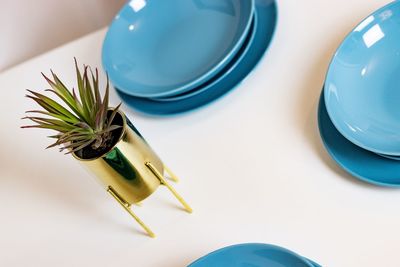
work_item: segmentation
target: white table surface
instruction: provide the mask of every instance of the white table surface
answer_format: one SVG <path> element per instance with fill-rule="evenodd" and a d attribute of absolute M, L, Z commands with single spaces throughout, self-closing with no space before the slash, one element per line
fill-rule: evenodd
<path fill-rule="evenodd" d="M 155 239 L 148 238 L 138 226 L 74 159 L 57 151 L 43 149 L 50 141 L 41 130 L 19 130 L 25 110 L 32 109 L 33 103 L 24 97 L 24 89 L 42 90 L 48 86 L 39 74 L 52 68 L 70 85 L 74 85 L 73 57 L 77 56 L 80 62 L 101 68 L 100 53 L 105 30 L 101 30 L 20 65 L 0 75 L 1 121 L 0 148 L 0 266 L 184 266 L 201 256 L 223 246 L 245 242 L 260 242 L 281 245 L 310 258 L 325 266 L 340 267 L 400 267 L 399 249 L 400 233 L 400 191 L 368 185 L 353 178 L 337 167 L 323 148 L 316 125 L 316 108 L 326 69 L 333 53 L 348 31 L 371 12 L 390 1 L 384 0 L 306 0 L 281 0 L 279 4 L 279 21 L 275 38 L 262 62 L 237 89 L 213 104 L 189 114 L 168 118 L 157 118 L 140 115 L 124 107 L 137 126 L 159 154 L 182 179 L 176 187 L 194 208 L 192 216 L 184 212 L 164 187 L 146 201 L 136 211 L 159 236 Z M 112 103 L 118 103 L 118 97 L 113 93 Z M 51 33 L 37 38 L 51 38 Z"/>

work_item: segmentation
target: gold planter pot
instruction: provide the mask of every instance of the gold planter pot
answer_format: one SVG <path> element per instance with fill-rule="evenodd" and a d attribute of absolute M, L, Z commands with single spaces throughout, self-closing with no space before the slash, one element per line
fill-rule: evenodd
<path fill-rule="evenodd" d="M 178 181 L 177 177 L 167 168 L 156 154 L 151 148 L 133 125 L 122 112 L 119 112 L 120 118 L 122 122 L 122 130 L 119 139 L 114 146 L 100 156 L 93 158 L 83 158 L 74 153 L 73 156 L 94 173 L 108 193 L 136 220 L 151 237 L 155 236 L 148 226 L 136 215 L 132 212 L 131 205 L 142 201 L 155 192 L 160 185 L 166 186 L 190 214 L 192 210 L 190 207 L 168 182 L 164 176 L 164 171 L 169 174 L 172 180 Z"/>

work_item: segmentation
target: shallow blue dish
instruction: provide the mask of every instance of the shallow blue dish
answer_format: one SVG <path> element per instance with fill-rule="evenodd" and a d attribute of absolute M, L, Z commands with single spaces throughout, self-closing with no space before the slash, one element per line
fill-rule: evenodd
<path fill-rule="evenodd" d="M 274 0 L 255 0 L 255 10 L 257 18 L 254 27 L 253 33 L 250 38 L 249 45 L 242 47 L 243 51 L 238 52 L 237 58 L 233 59 L 234 64 L 225 69 L 226 75 L 222 75 L 212 82 L 208 89 L 190 97 L 175 101 L 169 101 L 161 102 L 143 98 L 130 96 L 122 92 L 117 88 L 117 92 L 125 103 L 134 109 L 141 112 L 154 115 L 170 115 L 190 111 L 205 105 L 219 98 L 232 89 L 246 77 L 256 65 L 262 57 L 272 39 L 276 24 L 277 16 L 277 7 Z"/>
<path fill-rule="evenodd" d="M 102 56 L 103 66 L 108 73 L 112 83 L 126 94 L 144 97 L 157 97 L 176 94 L 192 89 L 211 78 L 224 68 L 236 54 L 242 45 L 250 27 L 254 12 L 254 0 L 151 0 L 130 0 L 122 9 L 115 18 L 106 35 L 103 46 Z"/>
<path fill-rule="evenodd" d="M 148 99 L 160 102 L 169 101 L 167 102 L 182 100 L 187 98 L 191 98 L 196 95 L 210 89 L 215 89 L 215 84 L 216 84 L 225 77 L 229 75 L 230 73 L 235 67 L 242 59 L 245 53 L 249 47 L 254 38 L 255 34 L 255 26 L 257 23 L 257 15 L 255 12 L 253 19 L 248 35 L 245 40 L 241 48 L 237 53 L 235 57 L 227 64 L 223 70 L 211 79 L 198 87 L 195 88 L 183 93 L 171 96 L 152 98 Z"/>
<path fill-rule="evenodd" d="M 341 167 L 352 175 L 366 182 L 381 186 L 400 187 L 400 164 L 397 160 L 388 159 L 372 152 L 359 147 L 348 140 L 336 129 L 328 114 L 323 96 L 321 94 L 318 111 L 318 122 L 320 134 L 325 147 L 330 155 L 337 163 Z"/>
<path fill-rule="evenodd" d="M 226 247 L 213 252 L 199 259 L 187 267 L 219 267 L 223 266 L 236 267 L 242 267 L 246 266 L 257 267 L 312 267 L 319 266 L 313 264 L 309 261 L 293 252 L 281 247 L 267 244 L 260 244 L 255 243 L 251 244 L 242 244 Z"/>
<path fill-rule="evenodd" d="M 342 135 L 355 144 L 363 148 L 377 153 L 389 155 L 400 155 L 400 32 L 400 1 L 394 1 L 370 15 L 357 26 L 347 37 L 340 46 L 332 60 L 327 75 L 325 85 L 325 101 L 329 115 L 333 123 Z"/>

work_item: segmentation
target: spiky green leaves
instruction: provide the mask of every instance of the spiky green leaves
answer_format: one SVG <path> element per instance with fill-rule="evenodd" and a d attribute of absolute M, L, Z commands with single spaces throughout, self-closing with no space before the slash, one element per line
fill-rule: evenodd
<path fill-rule="evenodd" d="M 26 96 L 34 101 L 41 106 L 44 110 L 32 110 L 26 112 L 44 115 L 44 117 L 34 116 L 27 116 L 23 118 L 33 121 L 34 125 L 21 126 L 24 128 L 39 128 L 55 130 L 60 133 L 49 137 L 58 139 L 47 148 L 61 145 L 60 151 L 68 149 L 68 153 L 74 152 L 91 145 L 93 149 L 98 149 L 104 147 L 111 136 L 111 132 L 121 127 L 117 125 L 113 125 L 113 121 L 118 110 L 121 104 L 120 104 L 109 113 L 109 81 L 107 76 L 107 83 L 103 100 L 100 95 L 98 71 L 96 68 L 95 75 L 88 66 L 84 66 L 84 71 L 82 76 L 75 58 L 76 77 L 78 86 L 78 96 L 74 89 L 70 90 L 64 85 L 57 75 L 51 72 L 52 80 L 42 73 L 51 88 L 46 90 L 54 94 L 61 100 L 62 105 L 51 98 L 39 93 L 29 90 Z"/>

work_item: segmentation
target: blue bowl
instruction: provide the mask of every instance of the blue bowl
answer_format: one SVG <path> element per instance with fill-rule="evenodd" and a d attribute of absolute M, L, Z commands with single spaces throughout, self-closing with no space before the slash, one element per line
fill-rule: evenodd
<path fill-rule="evenodd" d="M 281 247 L 273 245 L 252 243 L 254 244 L 242 244 L 226 247 L 213 252 L 199 259 L 188 266 L 189 267 L 219 267 L 223 266 L 236 267 L 248 266 L 257 267 L 302 267 L 310 267 L 319 266 L 293 252 Z"/>
<path fill-rule="evenodd" d="M 250 45 L 254 38 L 255 32 L 255 28 L 257 24 L 257 12 L 255 12 L 252 23 L 247 36 L 243 43 L 242 47 L 237 53 L 233 59 L 216 75 L 212 78 L 203 84 L 197 87 L 186 92 L 175 95 L 163 97 L 149 98 L 148 99 L 153 101 L 162 102 L 166 101 L 167 102 L 177 102 L 184 99 L 189 98 L 193 98 L 195 95 L 200 94 L 208 90 L 216 90 L 215 85 L 219 84 L 219 81 L 230 75 L 231 72 L 239 62 L 240 62 L 250 46 Z"/>
<path fill-rule="evenodd" d="M 400 1 L 395 1 L 378 10 L 365 19 L 350 33 L 337 50 L 330 64 L 325 83 L 325 101 L 328 113 L 334 125 L 341 134 L 356 145 L 376 153 L 400 156 Z"/>
<path fill-rule="evenodd" d="M 338 132 L 337 128 L 333 124 L 327 112 L 327 111 L 324 99 L 322 92 L 318 110 L 318 122 L 320 134 L 325 147 L 330 155 L 337 163 L 343 169 L 355 177 L 366 182 L 380 186 L 395 187 L 400 187 L 400 166 L 399 161 L 389 159 L 355 145 Z"/>
<path fill-rule="evenodd" d="M 275 0 L 255 0 L 255 13 L 254 28 L 241 49 L 231 63 L 227 65 L 220 75 L 205 85 L 208 89 L 189 97 L 175 101 L 165 101 L 161 102 L 145 98 L 131 96 L 122 92 L 117 88 L 117 92 L 121 98 L 127 105 L 140 112 L 154 115 L 163 116 L 181 113 L 191 111 L 206 105 L 226 94 L 242 81 L 248 75 L 261 59 L 272 40 L 277 21 L 277 6 Z"/>
<path fill-rule="evenodd" d="M 215 75 L 226 66 L 235 55 L 242 45 L 247 35 L 254 13 L 254 0 L 154 0 L 150 1 L 142 0 L 131 0 L 122 9 L 115 18 L 108 31 L 104 41 L 102 55 L 103 66 L 108 73 L 112 83 L 126 94 L 142 97 L 157 97 L 177 94 L 191 89 L 203 83 Z"/>

